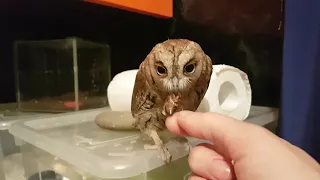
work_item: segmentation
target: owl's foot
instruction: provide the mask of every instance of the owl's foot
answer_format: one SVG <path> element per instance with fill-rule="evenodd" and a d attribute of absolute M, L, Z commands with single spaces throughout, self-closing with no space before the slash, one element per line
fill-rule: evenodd
<path fill-rule="evenodd" d="M 172 159 L 172 157 L 167 148 L 163 143 L 160 138 L 158 134 L 155 130 L 146 130 L 145 133 L 152 138 L 155 144 L 156 145 L 153 145 L 145 144 L 144 147 L 145 150 L 153 150 L 158 149 L 158 150 L 160 153 L 162 160 L 164 160 L 165 163 L 170 163 Z"/>
<path fill-rule="evenodd" d="M 178 106 L 178 103 L 181 97 L 180 94 L 176 95 L 174 94 L 172 94 L 168 96 L 165 102 L 162 112 L 162 114 L 166 116 L 167 115 L 172 115 L 176 110 Z"/>
<path fill-rule="evenodd" d="M 161 155 L 162 160 L 166 162 L 164 163 L 168 163 L 167 164 L 171 162 L 172 158 L 172 157 L 167 148 L 163 145 L 160 147 L 159 146 L 159 150 Z"/>

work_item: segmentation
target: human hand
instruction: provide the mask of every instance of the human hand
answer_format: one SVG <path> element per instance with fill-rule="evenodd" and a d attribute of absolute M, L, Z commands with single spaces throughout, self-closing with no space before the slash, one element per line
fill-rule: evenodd
<path fill-rule="evenodd" d="M 205 139 L 215 144 L 201 144 L 193 148 L 189 155 L 189 164 L 193 174 L 189 179 L 196 180 L 229 180 L 233 179 L 242 180 L 316 180 L 320 180 L 320 165 L 310 156 L 302 150 L 297 147 L 278 137 L 266 129 L 262 127 L 251 124 L 231 118 L 215 113 L 205 113 L 185 111 L 180 111 L 167 118 L 166 123 L 167 128 L 172 132 L 179 135 L 190 136 L 201 139 Z M 231 163 L 232 159 L 234 163 Z"/>

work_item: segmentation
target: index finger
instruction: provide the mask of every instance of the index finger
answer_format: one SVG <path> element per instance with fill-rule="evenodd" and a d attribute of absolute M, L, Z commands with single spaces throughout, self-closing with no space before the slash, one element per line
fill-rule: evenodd
<path fill-rule="evenodd" d="M 248 152 L 243 152 L 243 150 L 248 151 L 251 145 L 260 144 L 258 145 L 263 146 L 261 143 L 261 139 L 263 135 L 269 133 L 264 128 L 238 120 L 216 113 L 209 112 L 207 113 L 196 112 L 186 111 L 180 111 L 167 119 L 166 124 L 167 128 L 172 132 L 176 134 L 195 137 L 201 139 L 205 139 L 210 141 L 219 147 L 222 147 L 231 158 L 236 158 Z"/>

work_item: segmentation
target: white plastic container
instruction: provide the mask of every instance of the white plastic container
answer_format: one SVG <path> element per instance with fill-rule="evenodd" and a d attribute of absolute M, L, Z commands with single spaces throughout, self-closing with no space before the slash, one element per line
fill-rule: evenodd
<path fill-rule="evenodd" d="M 14 140 L 14 136 L 9 133 L 9 127 L 14 123 L 18 121 L 21 121 L 29 119 L 46 115 L 50 114 L 48 113 L 28 113 L 11 111 L 7 111 L 5 112 L 0 114 L 0 147 L 2 152 L 4 156 L 9 155 L 18 151 L 18 147 L 19 145 L 20 144 L 16 145 L 17 141 Z"/>
<path fill-rule="evenodd" d="M 173 157 L 173 162 L 167 165 L 162 161 L 157 150 L 144 150 L 143 145 L 147 143 L 153 144 L 152 140 L 138 131 L 112 131 L 99 128 L 94 122 L 95 116 L 107 109 L 101 108 L 102 109 L 89 110 L 53 115 L 44 118 L 42 117 L 22 122 L 17 122 L 10 127 L 10 131 L 15 137 L 27 142 L 21 148 L 26 178 L 38 176 L 37 173 L 41 172 L 47 175 L 51 173 L 50 177 L 54 179 L 64 178 L 64 180 L 82 180 L 119 179 L 142 180 L 150 179 L 154 180 L 171 179 L 187 179 L 190 174 L 190 170 L 187 161 L 187 156 L 189 152 L 189 143 L 180 137 L 173 138 L 167 145 L 169 150 Z M 203 141 L 192 138 L 189 138 L 190 144 L 193 146 Z M 258 108 L 256 114 L 271 112 L 270 109 Z M 110 118 L 118 119 L 122 115 L 118 115 L 110 113 Z M 165 137 L 173 137 L 169 134 L 164 134 Z M 55 175 L 60 177 L 51 177 Z"/>
<path fill-rule="evenodd" d="M 0 180 L 24 180 L 23 173 L 23 167 L 21 163 L 20 145 L 22 145 L 23 141 L 19 141 L 19 139 L 15 139 L 13 135 L 9 133 L 9 127 L 14 123 L 20 120 L 26 120 L 29 118 L 33 118 L 38 117 L 45 114 L 39 113 L 26 113 L 14 111 L 5 111 L 0 114 Z"/>

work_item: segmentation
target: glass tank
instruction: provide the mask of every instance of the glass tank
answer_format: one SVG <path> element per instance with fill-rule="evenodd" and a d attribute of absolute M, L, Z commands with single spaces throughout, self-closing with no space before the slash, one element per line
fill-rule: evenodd
<path fill-rule="evenodd" d="M 108 44 L 104 44 L 88 41 L 80 38 L 72 37 L 70 38 L 53 40 L 35 41 L 16 41 L 14 45 L 14 50 L 16 85 L 16 92 L 18 107 L 19 111 L 50 112 L 64 112 L 103 107 L 108 105 L 107 94 L 107 87 L 111 79 L 110 68 L 110 48 Z"/>

